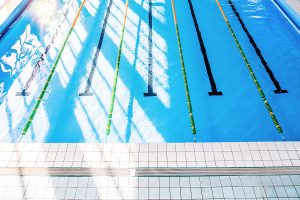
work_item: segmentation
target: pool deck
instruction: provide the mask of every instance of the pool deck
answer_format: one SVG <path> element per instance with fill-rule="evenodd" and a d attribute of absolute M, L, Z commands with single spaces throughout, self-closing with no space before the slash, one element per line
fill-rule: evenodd
<path fill-rule="evenodd" d="M 299 15 L 300 17 L 300 0 L 286 0 L 286 1 Z"/>
<path fill-rule="evenodd" d="M 147 144 L 130 144 L 108 143 L 76 143 L 65 144 L 61 143 L 53 144 L 28 143 L 8 144 L 0 144 L 0 167 L 47 167 L 76 167 L 99 168 L 154 168 L 158 167 L 162 168 L 179 167 L 300 167 L 300 142 L 251 142 L 249 143 L 169 143 Z"/>
<path fill-rule="evenodd" d="M 252 143 L 193 143 L 123 144 L 116 143 L 56 144 L 24 143 L 0 145 L 0 199 L 107 199 L 111 200 L 122 199 L 259 199 L 272 198 L 279 199 L 283 198 L 300 199 L 300 142 L 254 142 Z"/>

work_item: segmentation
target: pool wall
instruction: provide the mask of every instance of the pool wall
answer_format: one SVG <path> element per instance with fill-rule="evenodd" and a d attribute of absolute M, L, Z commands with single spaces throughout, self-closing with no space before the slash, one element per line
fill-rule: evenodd
<path fill-rule="evenodd" d="M 281 10 L 294 24 L 298 29 L 299 31 L 300 29 L 300 6 L 298 1 L 292 0 L 274 0 L 274 2 L 278 5 Z"/>

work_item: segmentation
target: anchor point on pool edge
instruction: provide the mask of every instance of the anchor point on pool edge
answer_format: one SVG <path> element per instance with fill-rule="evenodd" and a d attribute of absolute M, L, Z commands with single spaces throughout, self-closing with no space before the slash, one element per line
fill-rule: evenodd
<path fill-rule="evenodd" d="M 29 96 L 30 94 L 30 92 L 28 92 L 25 90 L 20 91 L 22 92 L 18 92 L 17 91 L 16 96 Z"/>
<path fill-rule="evenodd" d="M 80 95 L 78 96 L 93 96 L 93 93 L 89 92 L 83 92 L 78 94 Z"/>
<path fill-rule="evenodd" d="M 224 94 L 222 92 L 218 91 L 214 91 L 212 92 L 208 92 L 209 96 L 221 96 Z"/>
<path fill-rule="evenodd" d="M 277 94 L 281 94 L 288 93 L 288 91 L 287 90 L 277 89 L 273 91 L 275 92 L 273 93 Z"/>
<path fill-rule="evenodd" d="M 144 97 L 152 97 L 157 96 L 157 93 L 151 92 L 146 92 L 148 93 L 144 93 Z"/>

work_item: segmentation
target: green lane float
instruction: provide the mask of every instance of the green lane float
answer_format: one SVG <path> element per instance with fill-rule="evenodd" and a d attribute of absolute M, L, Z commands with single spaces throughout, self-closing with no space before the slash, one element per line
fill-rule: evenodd
<path fill-rule="evenodd" d="M 35 116 L 43 98 L 46 92 L 50 82 L 56 69 L 56 68 L 61 57 L 65 47 L 71 34 L 74 29 L 76 23 L 78 19 L 86 0 L 83 0 L 74 20 L 71 27 L 63 44 L 56 59 L 54 64 L 51 69 L 50 73 L 44 86 L 41 93 L 38 98 L 36 103 L 31 113 L 29 118 L 22 131 L 22 135 L 26 135 L 30 127 Z"/>
<path fill-rule="evenodd" d="M 180 37 L 178 25 L 177 20 L 175 7 L 174 0 L 171 0 L 172 6 L 173 15 L 175 27 L 178 46 L 180 57 L 181 65 L 183 76 L 185 90 L 187 103 L 189 115 L 192 132 L 192 133 L 194 136 L 194 140 L 196 141 L 195 136 L 197 132 L 196 129 L 195 122 L 193 114 L 192 105 L 189 89 L 187 77 L 184 60 L 183 55 L 182 47 Z"/>
<path fill-rule="evenodd" d="M 116 95 L 116 91 L 118 79 L 120 64 L 121 57 L 123 42 L 124 38 L 125 28 L 127 18 L 128 6 L 129 0 L 126 0 L 126 2 L 124 18 L 122 30 L 120 42 L 118 51 L 118 55 L 116 64 L 116 68 L 115 73 L 113 86 L 111 100 L 109 111 L 107 124 L 106 131 L 106 135 L 109 135 L 110 133 L 111 125 L 112 121 L 112 117 L 114 108 L 115 97 Z"/>
<path fill-rule="evenodd" d="M 254 83 L 258 91 L 271 118 L 278 132 L 282 137 L 284 141 L 285 139 L 283 133 L 283 131 L 267 99 L 256 77 L 244 52 L 231 26 L 219 1 L 220 0 L 216 0 L 216 2 L 223 17 L 234 39 L 235 43 L 238 48 L 243 59 L 249 72 Z"/>

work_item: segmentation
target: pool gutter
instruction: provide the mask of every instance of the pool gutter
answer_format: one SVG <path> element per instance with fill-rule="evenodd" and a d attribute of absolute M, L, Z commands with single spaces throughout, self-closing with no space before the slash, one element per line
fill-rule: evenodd
<path fill-rule="evenodd" d="M 288 20 L 299 32 L 300 30 L 300 2 L 296 1 L 288 0 L 273 0 L 274 3 L 277 7 Z"/>

